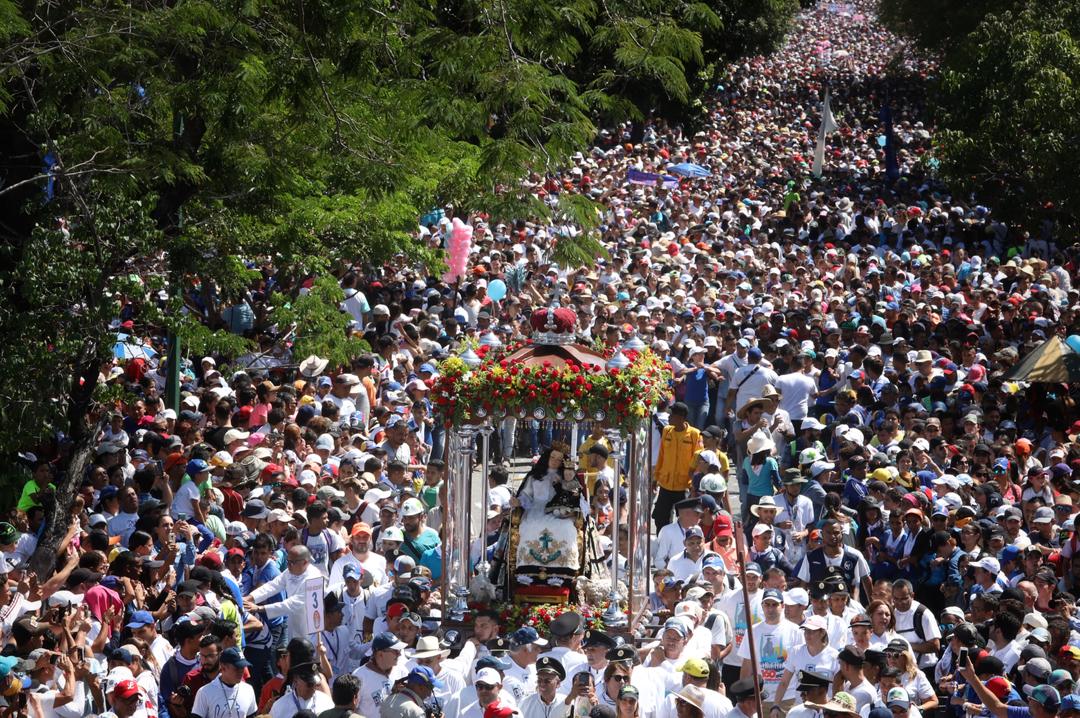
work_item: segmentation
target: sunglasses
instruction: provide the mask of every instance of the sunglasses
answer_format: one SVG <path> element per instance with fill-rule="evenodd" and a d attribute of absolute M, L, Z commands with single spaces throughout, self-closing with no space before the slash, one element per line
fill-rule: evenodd
<path fill-rule="evenodd" d="M 489 691 L 494 690 L 499 686 L 486 684 L 486 683 L 479 682 L 475 684 L 475 688 L 482 690 L 487 690 Z"/>
<path fill-rule="evenodd" d="M 630 681 L 630 676 L 626 675 L 620 675 L 612 675 L 611 679 L 621 683 L 625 683 Z"/>

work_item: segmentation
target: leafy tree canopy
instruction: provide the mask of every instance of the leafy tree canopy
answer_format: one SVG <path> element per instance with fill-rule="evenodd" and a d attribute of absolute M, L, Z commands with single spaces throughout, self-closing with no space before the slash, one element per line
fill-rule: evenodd
<path fill-rule="evenodd" d="M 1075 141 L 1080 135 L 1080 10 L 1075 3 L 1026 0 L 995 0 L 984 3 L 949 3 L 936 0 L 884 0 L 883 11 L 890 23 L 922 45 L 940 53 L 942 62 L 935 103 L 940 129 L 936 142 L 944 177 L 962 191 L 975 192 L 980 200 L 993 205 L 997 214 L 1035 229 L 1043 221 L 1057 222 L 1064 232 L 1080 225 L 1080 182 L 1074 169 Z"/>

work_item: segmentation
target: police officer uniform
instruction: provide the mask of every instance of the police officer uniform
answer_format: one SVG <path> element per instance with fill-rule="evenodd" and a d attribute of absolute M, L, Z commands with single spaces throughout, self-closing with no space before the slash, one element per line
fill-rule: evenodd
<path fill-rule="evenodd" d="M 588 663 L 584 654 L 564 646 L 555 646 L 540 655 L 540 658 L 549 657 L 557 659 L 563 667 L 567 677 L 572 676 L 578 673 L 580 668 Z M 584 620 L 581 615 L 573 611 L 569 611 L 562 614 L 551 623 L 549 629 L 552 636 L 560 640 L 564 640 L 578 633 L 584 632 Z M 569 678 L 564 678 L 559 689 L 566 695 L 572 687 L 569 683 Z"/>
<path fill-rule="evenodd" d="M 565 702 L 566 694 L 558 689 L 552 703 L 548 704 L 542 700 L 539 693 L 535 692 L 527 696 L 519 704 L 518 710 L 523 718 L 570 718 L 572 707 Z M 553 673 L 562 683 L 566 678 L 566 672 L 560 661 L 554 658 L 546 656 L 538 659 L 535 666 L 536 673 L 538 677 L 543 673 Z"/>
<path fill-rule="evenodd" d="M 583 649 L 594 648 L 592 647 L 604 648 L 607 652 L 618 646 L 617 642 L 612 638 L 606 634 L 600 631 L 588 631 L 583 642 Z M 570 679 L 572 680 L 576 677 L 577 673 L 586 672 L 590 673 L 592 677 L 593 685 L 600 685 L 603 681 L 603 677 L 607 664 L 611 660 L 605 657 L 602 667 L 595 668 L 586 662 Z"/>

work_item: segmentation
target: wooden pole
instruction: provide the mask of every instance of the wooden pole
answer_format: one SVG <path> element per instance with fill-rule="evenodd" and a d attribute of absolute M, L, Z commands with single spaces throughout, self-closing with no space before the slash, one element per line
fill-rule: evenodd
<path fill-rule="evenodd" d="M 743 640 L 748 642 L 751 665 L 751 677 L 754 683 L 755 703 L 758 718 L 764 718 L 763 713 L 761 689 L 761 683 L 758 676 L 759 672 L 759 667 L 753 635 L 753 619 L 746 579 L 745 544 L 742 521 L 737 519 L 734 523 L 734 530 L 736 545 L 736 555 L 743 599 L 746 625 L 746 632 Z"/>

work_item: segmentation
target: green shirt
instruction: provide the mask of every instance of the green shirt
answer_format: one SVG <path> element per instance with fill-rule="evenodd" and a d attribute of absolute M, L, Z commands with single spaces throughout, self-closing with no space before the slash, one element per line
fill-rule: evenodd
<path fill-rule="evenodd" d="M 16 508 L 20 511 L 25 512 L 31 507 L 41 505 L 40 501 L 33 499 L 32 495 L 39 493 L 43 489 L 33 480 L 31 480 L 25 485 Z M 48 485 L 48 489 L 56 489 L 52 483 Z"/>

